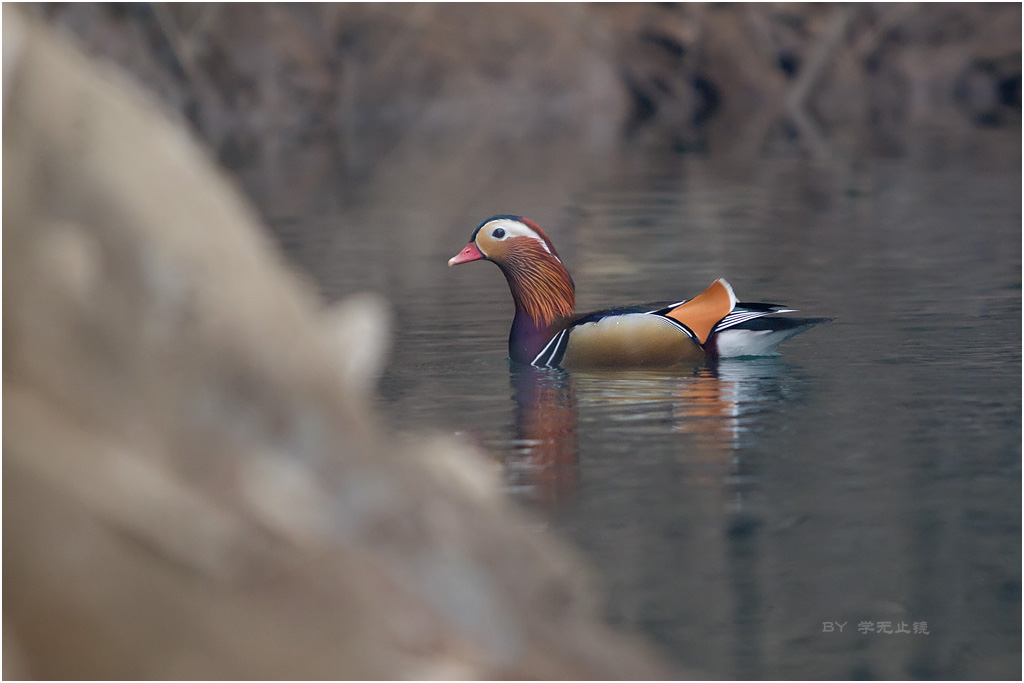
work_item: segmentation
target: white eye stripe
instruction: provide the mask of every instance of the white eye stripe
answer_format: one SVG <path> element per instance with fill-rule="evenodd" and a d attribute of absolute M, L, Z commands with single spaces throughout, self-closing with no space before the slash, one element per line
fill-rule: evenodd
<path fill-rule="evenodd" d="M 486 227 L 489 235 L 494 239 L 503 240 L 512 237 L 528 237 L 537 240 L 545 251 L 561 262 L 559 258 L 553 253 L 546 240 L 541 237 L 538 233 L 521 222 L 508 219 L 501 219 L 489 222 Z M 504 229 L 505 235 L 501 237 L 494 237 L 493 232 L 499 228 Z"/>

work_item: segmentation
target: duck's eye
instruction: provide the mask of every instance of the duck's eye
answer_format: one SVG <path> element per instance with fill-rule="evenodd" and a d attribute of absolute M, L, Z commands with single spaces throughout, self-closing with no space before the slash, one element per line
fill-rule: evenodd
<path fill-rule="evenodd" d="M 497 228 L 492 231 L 492 237 L 496 239 L 501 239 L 505 237 L 506 233 L 504 229 L 500 227 Z"/>

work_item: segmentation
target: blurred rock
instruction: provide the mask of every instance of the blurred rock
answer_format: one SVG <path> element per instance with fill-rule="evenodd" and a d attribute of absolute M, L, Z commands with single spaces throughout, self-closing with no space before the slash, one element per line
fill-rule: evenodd
<path fill-rule="evenodd" d="M 309 289 L 284 268 L 248 208 L 189 137 L 109 69 L 94 68 L 15 9 L 4 6 L 3 538 L 5 672 L 40 678 L 658 678 L 672 675 L 642 643 L 607 629 L 587 570 L 562 544 L 537 532 L 502 500 L 483 456 L 461 445 L 433 439 L 397 443 L 368 411 L 365 392 L 379 365 L 386 312 L 367 298 L 333 318 L 324 316 Z M 112 13 L 128 24 L 143 8 L 133 6 L 75 11 Z M 346 367 L 348 352 L 360 358 L 356 368 Z M 190 6 L 199 23 L 208 10 Z"/>
<path fill-rule="evenodd" d="M 378 295 L 366 293 L 361 295 L 355 295 L 331 306 L 324 315 L 328 335 L 334 338 L 337 345 L 336 356 L 343 374 L 342 378 L 345 384 L 360 392 L 364 398 L 369 396 L 381 374 L 389 347 L 389 324 L 386 302 Z"/>

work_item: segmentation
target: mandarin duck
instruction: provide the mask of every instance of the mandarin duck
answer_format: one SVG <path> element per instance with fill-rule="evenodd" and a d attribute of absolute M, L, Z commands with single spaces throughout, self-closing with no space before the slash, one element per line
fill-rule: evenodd
<path fill-rule="evenodd" d="M 494 262 L 505 275 L 515 304 L 515 314 L 509 337 L 509 355 L 512 362 L 539 367 L 591 368 L 612 367 L 667 367 L 729 357 L 774 355 L 779 344 L 828 318 L 794 318 L 781 316 L 796 310 L 777 304 L 739 302 L 728 282 L 720 278 L 694 299 L 611 308 L 584 314 L 575 314 L 575 284 L 550 239 L 536 223 L 519 216 L 497 215 L 480 222 L 466 247 L 447 262 L 451 266 L 483 259 Z"/>

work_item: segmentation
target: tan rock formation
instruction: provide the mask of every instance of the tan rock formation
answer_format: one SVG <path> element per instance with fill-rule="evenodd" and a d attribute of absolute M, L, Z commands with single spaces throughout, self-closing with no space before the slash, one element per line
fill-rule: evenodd
<path fill-rule="evenodd" d="M 535 531 L 504 504 L 495 475 L 475 450 L 435 437 L 398 444 L 366 409 L 364 393 L 379 361 L 385 313 L 370 299 L 325 315 L 308 288 L 284 268 L 249 209 L 196 145 L 118 76 L 95 67 L 8 5 L 4 7 L 3 399 L 4 673 L 49 678 L 398 678 L 525 677 L 645 678 L 671 675 L 642 644 L 605 627 L 584 566 L 556 540 Z"/>

